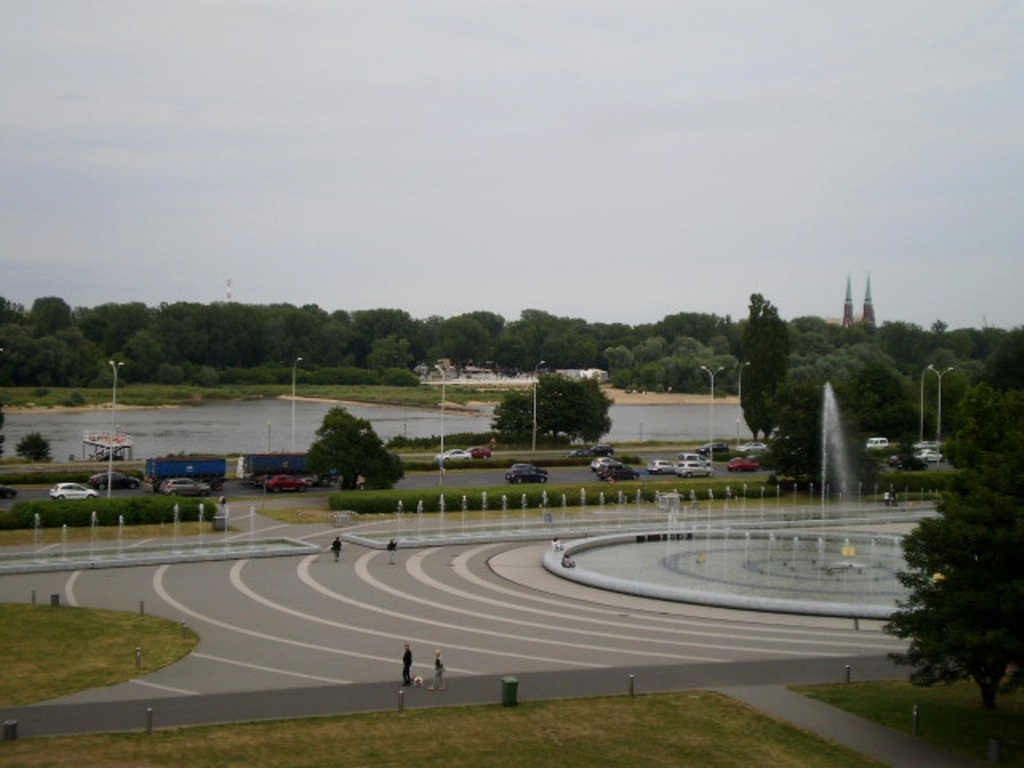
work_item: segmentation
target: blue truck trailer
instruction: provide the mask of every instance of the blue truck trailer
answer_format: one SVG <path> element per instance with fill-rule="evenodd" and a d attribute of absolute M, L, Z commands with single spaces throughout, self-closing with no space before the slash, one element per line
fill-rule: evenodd
<path fill-rule="evenodd" d="M 293 475 L 305 478 L 313 485 L 329 485 L 334 479 L 330 476 L 321 476 L 310 473 L 307 466 L 307 453 L 265 453 L 261 454 L 244 454 L 237 459 L 236 476 L 242 481 L 261 487 L 266 478 L 275 475 Z"/>
<path fill-rule="evenodd" d="M 226 460 L 222 458 L 182 457 L 163 457 L 147 459 L 145 469 L 146 481 L 150 483 L 153 492 L 157 492 L 161 482 L 168 479 L 181 477 L 197 479 L 209 484 L 212 490 L 221 490 L 226 474 Z"/>

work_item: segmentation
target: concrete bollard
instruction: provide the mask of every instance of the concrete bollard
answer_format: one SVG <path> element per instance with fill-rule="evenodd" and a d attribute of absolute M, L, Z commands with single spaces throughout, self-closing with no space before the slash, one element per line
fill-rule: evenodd
<path fill-rule="evenodd" d="M 145 714 L 145 729 L 147 734 L 151 734 L 153 729 L 153 709 L 147 706 Z"/>
<path fill-rule="evenodd" d="M 996 739 L 989 738 L 987 748 L 987 760 L 990 762 L 1000 762 L 1002 758 L 1001 755 L 1001 743 Z"/>
<path fill-rule="evenodd" d="M 32 588 L 31 593 L 31 605 L 34 606 L 36 605 L 36 590 Z"/>
<path fill-rule="evenodd" d="M 135 649 L 135 670 L 141 670 L 142 666 L 142 653 L 141 648 L 137 647 Z"/>
<path fill-rule="evenodd" d="M 60 597 L 59 593 L 55 593 L 50 595 L 50 603 L 51 607 L 58 607 L 60 604 Z"/>
<path fill-rule="evenodd" d="M 845 683 L 850 685 L 851 677 L 851 665 L 847 664 L 845 667 Z"/>
<path fill-rule="evenodd" d="M 635 675 L 631 673 L 629 676 L 629 694 L 631 697 L 635 696 Z"/>
<path fill-rule="evenodd" d="M 187 624 L 184 620 L 181 623 L 181 639 L 186 641 L 187 637 Z"/>
<path fill-rule="evenodd" d="M 139 615 L 144 617 L 145 613 L 145 608 L 144 601 L 140 599 L 139 604 Z"/>
<path fill-rule="evenodd" d="M 18 721 L 13 719 L 11 720 L 5 720 L 3 724 L 3 741 L 17 741 Z"/>
<path fill-rule="evenodd" d="M 915 704 L 912 708 L 912 725 L 911 732 L 913 736 L 918 736 L 919 732 L 919 707 Z"/>
<path fill-rule="evenodd" d="M 405 691 L 401 689 L 398 692 L 398 704 L 397 708 L 398 710 L 398 714 L 404 714 L 404 701 Z"/>

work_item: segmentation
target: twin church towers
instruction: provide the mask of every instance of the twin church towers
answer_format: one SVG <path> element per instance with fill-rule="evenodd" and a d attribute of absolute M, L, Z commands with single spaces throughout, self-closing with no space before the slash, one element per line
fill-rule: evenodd
<path fill-rule="evenodd" d="M 848 276 L 846 291 L 846 295 L 842 320 L 842 327 L 850 327 L 856 322 L 860 322 L 872 327 L 875 327 L 875 317 L 871 291 L 870 274 L 867 279 L 867 282 L 862 315 L 858 318 L 854 316 L 854 310 L 850 277 Z"/>

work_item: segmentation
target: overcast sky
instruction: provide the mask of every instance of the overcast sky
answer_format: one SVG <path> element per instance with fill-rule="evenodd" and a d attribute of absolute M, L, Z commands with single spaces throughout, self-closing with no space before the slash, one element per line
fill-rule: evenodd
<path fill-rule="evenodd" d="M 73 305 L 223 300 L 230 279 L 235 302 L 317 304 L 325 310 L 400 307 L 418 318 L 489 309 L 513 320 L 527 307 L 598 322 L 647 323 L 682 310 L 746 317 L 750 293 L 761 292 L 785 317 L 841 315 L 848 275 L 859 312 L 869 274 L 877 319 L 959 327 L 1020 326 L 1024 262 L 1024 3 L 968 0 L 447 1 L 104 2 L 0 0 L 0 296 L 27 306 L 38 296 L 59 295 Z"/>

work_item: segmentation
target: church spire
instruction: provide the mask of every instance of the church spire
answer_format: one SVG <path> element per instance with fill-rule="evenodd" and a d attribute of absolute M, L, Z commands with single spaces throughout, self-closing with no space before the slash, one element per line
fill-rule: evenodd
<path fill-rule="evenodd" d="M 871 292 L 871 280 L 869 274 L 867 278 L 866 292 L 864 301 L 863 314 L 862 320 L 864 324 L 874 328 L 875 324 L 875 317 L 872 297 Z"/>
<path fill-rule="evenodd" d="M 853 303 L 851 287 L 851 281 L 849 275 L 848 276 L 842 323 L 842 327 L 846 328 L 852 326 L 854 321 L 853 314 Z"/>

